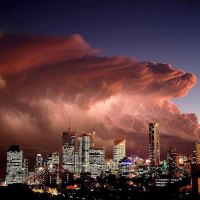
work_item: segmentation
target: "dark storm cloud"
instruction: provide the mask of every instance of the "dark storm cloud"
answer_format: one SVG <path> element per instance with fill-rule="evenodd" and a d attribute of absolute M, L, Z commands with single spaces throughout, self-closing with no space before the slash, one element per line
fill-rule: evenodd
<path fill-rule="evenodd" d="M 171 65 L 167 64 L 148 62 L 140 62 L 135 59 L 128 57 L 110 57 L 100 56 L 97 50 L 93 49 L 78 35 L 72 35 L 67 37 L 32 35 L 1 35 L 0 40 L 0 107 L 1 111 L 0 116 L 0 125 L 1 129 L 2 143 L 5 148 L 12 143 L 19 143 L 25 146 L 34 146 L 40 148 L 48 148 L 48 151 L 53 150 L 59 147 L 61 134 L 67 125 L 66 120 L 69 116 L 72 118 L 72 127 L 76 130 L 91 128 L 94 118 L 97 118 L 97 135 L 96 140 L 99 145 L 105 145 L 110 150 L 113 138 L 123 137 L 127 139 L 128 152 L 141 148 L 146 149 L 148 138 L 148 123 L 153 121 L 160 122 L 161 136 L 171 138 L 175 141 L 182 139 L 193 143 L 200 134 L 200 130 L 197 118 L 195 114 L 191 114 L 181 113 L 176 105 L 171 102 L 171 99 L 175 97 L 183 97 L 196 83 L 196 78 L 194 74 L 185 72 L 179 69 L 175 69 Z M 172 142 L 165 139 L 166 143 Z"/>

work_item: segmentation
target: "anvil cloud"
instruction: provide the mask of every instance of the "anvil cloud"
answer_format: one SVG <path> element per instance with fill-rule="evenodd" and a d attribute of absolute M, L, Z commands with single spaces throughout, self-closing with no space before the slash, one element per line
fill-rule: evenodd
<path fill-rule="evenodd" d="M 173 98 L 186 96 L 188 92 L 197 82 L 195 75 L 191 73 L 187 73 L 180 69 L 176 69 L 169 64 L 156 63 L 152 62 L 140 62 L 133 58 L 120 56 L 112 57 L 101 56 L 98 50 L 94 49 L 79 35 L 72 35 L 68 37 L 49 36 L 41 35 L 0 35 L 0 111 L 1 142 L 3 150 L 11 144 L 20 143 L 24 148 L 29 147 L 38 148 L 49 151 L 58 149 L 60 142 L 60 138 L 63 130 L 67 129 L 67 120 L 70 115 L 73 128 L 77 133 L 82 129 L 92 129 L 94 120 L 96 117 L 96 140 L 98 145 L 103 145 L 107 147 L 108 151 L 112 148 L 112 140 L 121 137 L 127 139 L 127 143 L 128 153 L 135 152 L 139 149 L 146 154 L 148 147 L 148 122 L 159 122 L 160 126 L 162 147 L 166 150 L 170 145 L 178 148 L 184 152 L 183 145 L 191 146 L 199 136 L 200 132 L 197 116 L 193 113 L 181 113 L 178 107 L 171 101 Z"/>

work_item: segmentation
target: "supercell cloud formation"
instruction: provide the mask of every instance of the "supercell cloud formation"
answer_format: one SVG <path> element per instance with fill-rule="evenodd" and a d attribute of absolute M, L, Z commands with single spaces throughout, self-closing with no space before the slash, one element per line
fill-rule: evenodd
<path fill-rule="evenodd" d="M 62 131 L 68 128 L 68 117 L 71 116 L 72 127 L 78 134 L 82 129 L 91 130 L 95 119 L 96 119 L 96 144 L 106 146 L 107 151 L 111 153 L 113 139 L 121 137 L 127 139 L 127 153 L 136 153 L 138 148 L 146 157 L 148 146 L 148 122 L 160 122 L 161 144 L 164 152 L 171 145 L 184 153 L 186 145 L 192 150 L 192 144 L 196 141 L 200 134 L 200 129 L 197 117 L 194 113 L 181 113 L 178 107 L 171 101 L 173 98 L 186 96 L 188 92 L 196 83 L 196 78 L 194 74 L 185 72 L 180 69 L 176 69 L 169 64 L 165 64 L 149 62 L 140 62 L 133 58 L 127 57 L 108 57 L 99 55 L 98 50 L 94 49 L 79 35 L 72 35 L 68 37 L 63 37 L 35 35 L 1 35 L 0 40 L 0 114 L 1 139 L 2 149 L 7 149 L 10 144 L 21 144 L 25 149 L 29 147 L 43 151 L 51 151 L 58 150 L 59 148 Z"/>

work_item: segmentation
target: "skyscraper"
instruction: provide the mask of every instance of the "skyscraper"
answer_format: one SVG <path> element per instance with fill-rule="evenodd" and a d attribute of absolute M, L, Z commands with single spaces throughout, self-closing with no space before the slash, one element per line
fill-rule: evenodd
<path fill-rule="evenodd" d="M 64 169 L 70 171 L 72 174 L 74 171 L 74 165 L 75 159 L 74 161 L 75 145 L 75 132 L 70 132 L 70 128 L 68 132 L 63 132 L 62 141 L 62 165 Z"/>
<path fill-rule="evenodd" d="M 22 171 L 23 163 L 23 152 L 20 147 L 19 145 L 11 145 L 7 153 L 7 160 L 6 177 L 6 183 L 9 184 L 18 183 L 22 183 L 23 181 L 23 175 Z"/>
<path fill-rule="evenodd" d="M 48 153 L 47 158 L 46 164 L 47 164 L 48 171 L 51 172 L 55 171 L 56 170 L 54 169 L 59 167 L 59 153 L 55 152 L 51 153 Z"/>
<path fill-rule="evenodd" d="M 117 171 L 118 167 L 119 161 L 123 159 L 126 155 L 125 140 L 126 139 L 115 139 L 114 141 L 113 156 L 113 160 L 115 164 L 115 168 Z"/>
<path fill-rule="evenodd" d="M 196 145 L 196 163 L 199 164 L 200 164 L 200 142 L 197 142 Z"/>
<path fill-rule="evenodd" d="M 78 168 L 81 169 L 81 172 L 88 172 L 89 170 L 89 151 L 91 147 L 92 143 L 91 142 L 91 136 L 84 132 L 78 139 L 78 156 L 79 164 L 77 165 L 81 166 Z"/>
<path fill-rule="evenodd" d="M 52 164 L 58 166 L 59 166 L 59 153 L 57 152 L 53 152 L 52 155 Z"/>
<path fill-rule="evenodd" d="M 74 174 L 79 175 L 81 171 L 81 163 L 79 157 L 79 152 L 75 152 L 75 157 L 74 155 L 75 164 L 74 162 L 75 165 L 74 170 Z"/>
<path fill-rule="evenodd" d="M 43 169 L 44 165 L 44 160 L 41 154 L 37 154 L 35 157 L 36 161 L 35 166 L 35 173 L 37 173 Z"/>
<path fill-rule="evenodd" d="M 91 172 L 91 175 L 95 178 L 101 174 L 101 172 L 105 170 L 105 152 L 104 148 L 101 147 L 97 148 L 98 147 L 94 148 L 95 147 L 91 148 L 90 147 L 89 154 L 89 172 Z"/>
<path fill-rule="evenodd" d="M 59 180 L 59 153 L 55 152 L 51 153 L 50 152 L 47 156 L 46 165 L 48 170 L 46 171 L 45 169 L 45 173 L 43 177 L 42 178 L 42 182 L 46 185 L 53 186 L 57 185 L 57 184 Z"/>
<path fill-rule="evenodd" d="M 160 150 L 159 133 L 159 123 L 149 123 L 149 155 L 150 165 L 152 166 L 159 165 L 160 161 Z"/>
<path fill-rule="evenodd" d="M 26 183 L 28 176 L 28 171 L 29 173 L 28 168 L 28 159 L 24 158 L 23 157 L 22 168 L 22 177 L 23 183 Z"/>

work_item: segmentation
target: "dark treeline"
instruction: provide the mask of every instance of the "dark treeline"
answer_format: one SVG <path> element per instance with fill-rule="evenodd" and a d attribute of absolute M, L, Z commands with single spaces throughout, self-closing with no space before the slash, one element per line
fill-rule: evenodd
<path fill-rule="evenodd" d="M 157 200 L 161 200 L 159 199 L 166 200 L 200 200 L 200 197 L 195 197 L 191 192 L 186 195 L 177 194 L 169 188 L 153 189 L 151 191 L 147 192 L 142 192 L 134 190 L 128 190 L 125 188 L 120 189 L 122 190 L 117 190 L 111 191 L 106 188 L 102 188 L 98 190 L 94 191 L 96 190 L 91 191 L 87 189 L 84 188 L 76 191 L 62 191 L 62 193 L 56 196 L 52 196 L 51 194 L 45 193 L 34 193 L 27 185 L 17 184 L 12 184 L 14 185 L 10 185 L 7 187 L 0 187 L 0 199 L 3 200 L 13 199 L 20 200 L 55 200 L 78 199 L 98 200 L 109 199 L 123 199 L 146 200 L 151 200 L 149 199 Z"/>

